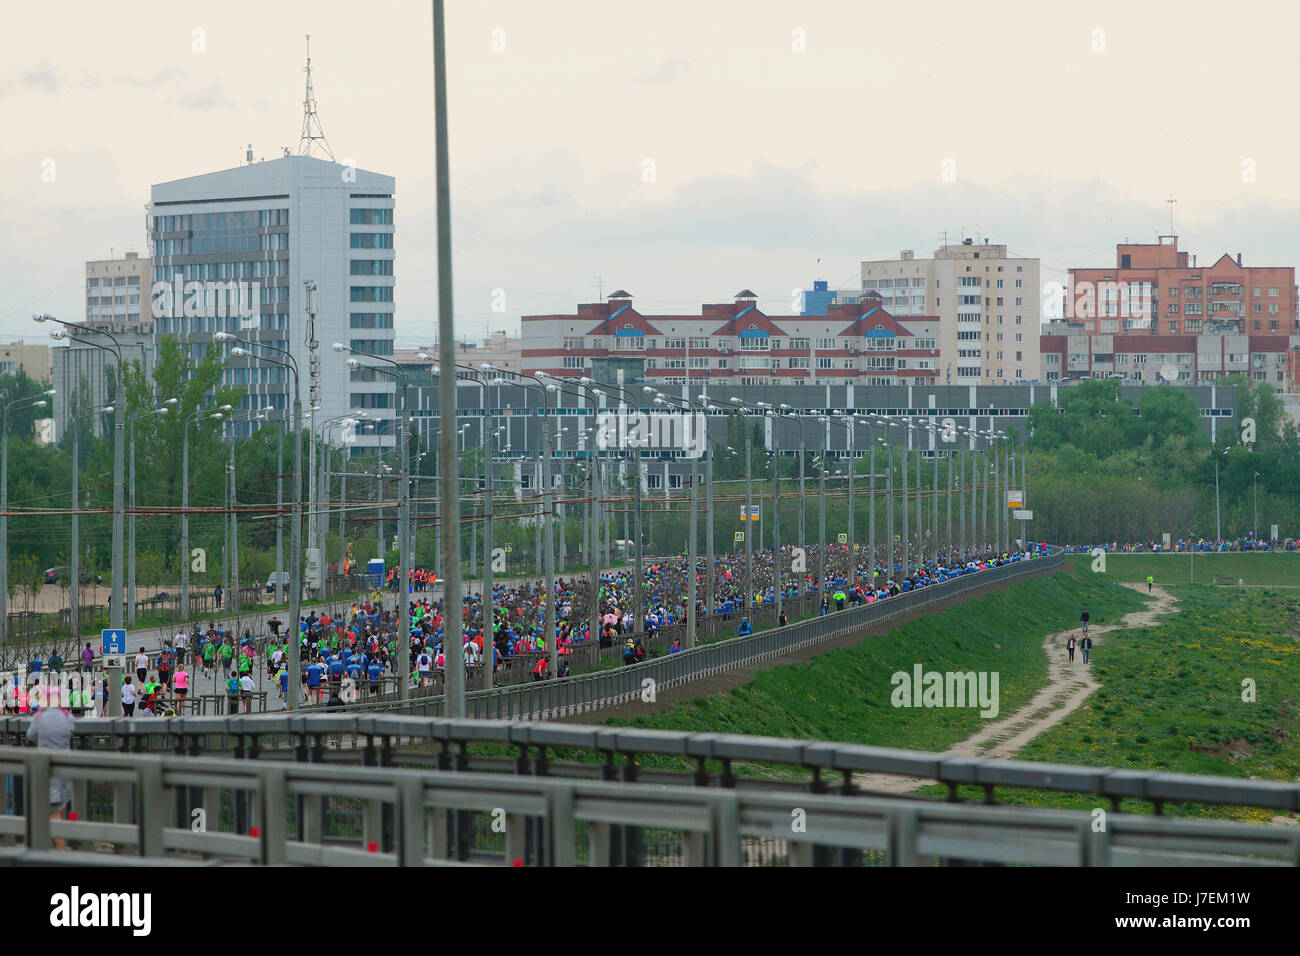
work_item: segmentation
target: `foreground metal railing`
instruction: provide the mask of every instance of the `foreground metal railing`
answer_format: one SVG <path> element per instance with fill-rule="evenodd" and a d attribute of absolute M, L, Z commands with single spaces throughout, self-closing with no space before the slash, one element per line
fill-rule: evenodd
<path fill-rule="evenodd" d="M 557 679 L 466 693 L 466 717 L 490 719 L 550 719 L 584 713 L 640 698 L 650 688 L 660 691 L 803 649 L 834 638 L 897 620 L 937 603 L 1033 574 L 1057 569 L 1064 564 L 1064 552 L 1054 547 L 1049 554 L 958 577 L 865 606 L 839 611 L 783 627 L 720 641 L 637 664 Z M 343 709 L 445 716 L 445 697 L 433 694 L 436 688 L 415 688 L 407 701 L 366 698 Z M 307 706 L 304 711 L 322 710 L 322 706 Z"/>
<path fill-rule="evenodd" d="M 84 719 L 77 722 L 72 743 L 77 750 L 191 756 L 231 755 L 248 760 L 308 763 L 343 762 L 456 771 L 490 770 L 533 776 L 568 776 L 631 783 L 648 782 L 712 787 L 859 794 L 858 775 L 876 773 L 944 784 L 949 801 L 958 801 L 961 787 L 978 787 L 985 804 L 995 803 L 998 787 L 1093 795 L 1117 812 L 1123 799 L 1149 802 L 1158 816 L 1167 804 L 1252 807 L 1283 813 L 1300 813 L 1300 783 L 963 757 L 858 744 L 739 735 L 533 722 L 465 720 L 364 714 L 229 718 L 180 718 L 173 720 Z M 21 745 L 29 718 L 0 719 L 0 745 Z M 800 771 L 798 775 L 741 775 L 738 766 L 757 764 Z M 665 761 L 646 758 L 676 758 L 677 768 L 649 769 Z"/>
<path fill-rule="evenodd" d="M 1287 828 L 1197 822 L 1114 814 L 1098 829 L 1090 813 L 802 793 L 771 793 L 458 772 L 327 766 L 241 760 L 0 748 L 0 776 L 8 777 L 10 802 L 0 819 L 1 863 L 49 862 L 54 839 L 70 842 L 69 863 L 84 862 L 86 850 L 112 851 L 162 862 L 214 860 L 272 865 L 426 865 L 462 861 L 556 865 L 666 864 L 713 865 L 838 863 L 905 866 L 960 862 L 1068 866 L 1099 865 L 1300 865 L 1300 832 Z M 50 779 L 67 780 L 73 789 L 74 820 L 50 820 L 47 811 Z M 359 808 L 359 824 L 349 830 L 334 826 L 323 811 L 325 800 L 354 802 Z M 111 789 L 111 808 L 93 813 L 90 791 Z"/>

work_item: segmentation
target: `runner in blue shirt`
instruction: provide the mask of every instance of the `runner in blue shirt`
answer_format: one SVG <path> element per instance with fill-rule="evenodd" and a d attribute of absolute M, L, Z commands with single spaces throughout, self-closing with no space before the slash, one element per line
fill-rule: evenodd
<path fill-rule="evenodd" d="M 319 663 L 313 663 L 306 669 L 307 683 L 314 697 L 319 698 L 322 677 L 324 670 Z"/>

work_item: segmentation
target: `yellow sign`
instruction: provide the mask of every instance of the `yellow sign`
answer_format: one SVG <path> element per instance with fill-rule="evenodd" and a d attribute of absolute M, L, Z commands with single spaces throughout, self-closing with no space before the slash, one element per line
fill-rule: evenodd
<path fill-rule="evenodd" d="M 744 532 L 737 531 L 735 534 L 735 542 L 743 542 L 745 537 Z"/>
<path fill-rule="evenodd" d="M 838 544 L 844 545 L 848 543 L 848 537 L 846 533 L 838 533 Z"/>

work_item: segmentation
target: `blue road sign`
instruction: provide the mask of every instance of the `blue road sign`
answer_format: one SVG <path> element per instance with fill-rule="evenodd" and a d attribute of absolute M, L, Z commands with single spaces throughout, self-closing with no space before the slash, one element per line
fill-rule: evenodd
<path fill-rule="evenodd" d="M 126 629 L 102 629 L 101 634 L 101 655 L 108 656 L 125 655 L 127 634 Z"/>

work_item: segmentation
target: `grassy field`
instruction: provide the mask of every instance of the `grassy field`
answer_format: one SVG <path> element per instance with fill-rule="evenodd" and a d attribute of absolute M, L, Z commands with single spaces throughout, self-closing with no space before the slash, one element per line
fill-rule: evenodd
<path fill-rule="evenodd" d="M 1095 575 L 1060 573 L 1015 584 L 998 592 L 911 622 L 848 648 L 829 651 L 807 662 L 771 668 L 729 692 L 656 709 L 630 719 L 610 719 L 608 723 L 626 726 L 823 739 L 939 751 L 974 732 L 982 722 L 977 709 L 937 708 L 894 708 L 890 702 L 892 674 L 922 664 L 925 670 L 999 672 L 1001 714 L 1006 714 L 1028 701 L 1046 680 L 1046 661 L 1040 649 L 1045 635 L 1076 625 L 1080 607 L 1089 606 L 1094 623 L 1103 624 L 1141 607 L 1144 601 L 1132 591 Z"/>
<path fill-rule="evenodd" d="M 1300 595 L 1290 591 L 1217 589 L 1183 586 L 1172 589 L 1181 610 L 1161 626 L 1130 631 L 1107 642 L 1092 664 L 1103 685 L 1080 710 L 1027 746 L 1018 759 L 1125 768 L 1294 781 L 1300 773 L 1300 739 L 1296 738 L 1300 701 Z M 1097 804 L 1096 798 L 1049 795 L 1027 791 L 998 791 L 1001 802 L 1088 809 Z M 1224 816 L 1255 821 L 1271 819 L 1272 811 L 1169 806 L 1166 813 Z M 1246 680 L 1254 681 L 1255 702 L 1244 701 Z M 1146 807 L 1125 802 L 1124 811 L 1140 811 Z M 977 800 L 978 792 L 962 795 Z"/>
<path fill-rule="evenodd" d="M 1209 553 L 1192 555 L 1188 554 L 1107 554 L 1105 575 L 1117 581 L 1144 582 L 1150 574 L 1158 585 L 1191 583 L 1209 585 L 1217 577 L 1230 577 L 1250 585 L 1300 587 L 1300 552 L 1262 552 L 1258 553 Z M 1095 559 L 1089 555 L 1069 555 L 1066 560 L 1082 571 L 1088 571 Z"/>

